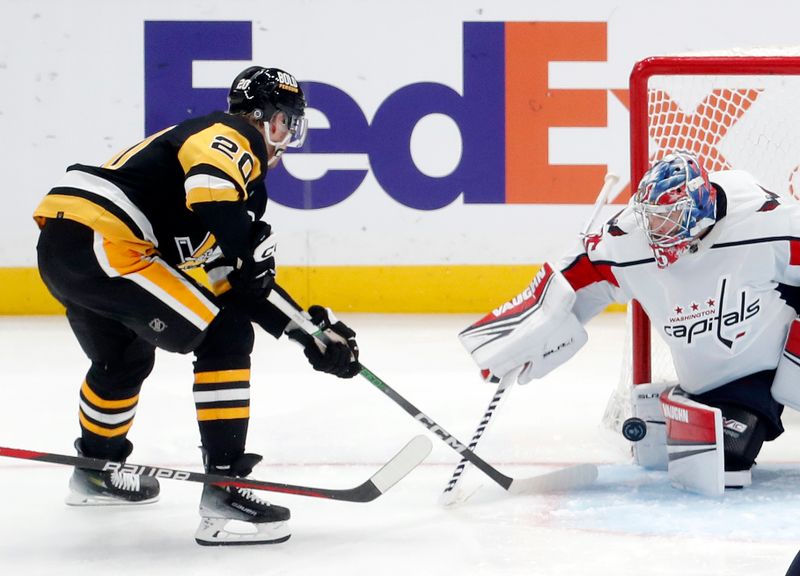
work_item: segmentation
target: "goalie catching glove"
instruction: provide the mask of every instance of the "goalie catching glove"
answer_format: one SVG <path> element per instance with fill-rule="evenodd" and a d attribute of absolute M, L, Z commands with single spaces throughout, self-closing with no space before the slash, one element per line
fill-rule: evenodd
<path fill-rule="evenodd" d="M 524 366 L 516 380 L 521 384 L 542 377 L 569 359 L 587 342 L 588 335 L 572 310 L 577 295 L 563 275 L 546 263 L 526 289 L 511 300 L 503 304 L 460 333 L 459 340 L 481 369 L 499 377 L 504 377 L 516 368 Z"/>
<path fill-rule="evenodd" d="M 358 361 L 359 349 L 355 338 L 357 334 L 337 318 L 330 309 L 316 305 L 312 305 L 305 314 L 319 328 L 320 334 L 316 337 L 308 334 L 291 321 L 285 330 L 288 337 L 300 343 L 304 348 L 304 352 L 309 362 L 315 370 L 335 375 L 341 378 L 352 378 L 360 372 L 361 367 Z"/>

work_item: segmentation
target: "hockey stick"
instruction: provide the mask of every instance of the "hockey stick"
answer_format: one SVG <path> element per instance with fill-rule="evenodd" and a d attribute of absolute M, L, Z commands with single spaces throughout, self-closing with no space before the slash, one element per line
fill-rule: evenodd
<path fill-rule="evenodd" d="M 495 376 L 491 376 L 489 381 L 498 382 L 498 386 L 468 446 L 470 450 L 474 451 L 478 442 L 489 425 L 495 410 L 503 400 L 505 391 L 514 383 L 515 378 L 498 378 Z M 440 497 L 440 505 L 447 506 L 454 504 L 459 499 L 458 494 L 458 487 L 463 477 L 463 474 L 469 462 L 466 458 L 462 457 L 452 474 Z"/>
<path fill-rule="evenodd" d="M 409 414 L 507 491 L 511 493 L 531 493 L 567 489 L 591 484 L 597 478 L 597 467 L 590 464 L 583 464 L 556 471 L 555 475 L 546 478 L 536 477 L 524 479 L 515 479 L 503 474 L 485 461 L 393 389 L 362 364 L 359 374 L 391 399 Z M 317 326 L 299 310 L 289 303 L 278 291 L 272 290 L 268 296 L 268 300 L 289 318 L 308 336 L 315 339 L 320 345 L 325 346 L 323 335 Z"/>
<path fill-rule="evenodd" d="M 432 448 L 432 443 L 427 437 L 420 435 L 414 438 L 365 482 L 355 487 L 347 489 L 333 489 L 269 482 L 229 476 L 185 471 L 162 467 L 117 462 L 95 458 L 65 455 L 4 447 L 0 447 L 0 456 L 60 464 L 101 471 L 117 471 L 144 476 L 202 483 L 224 487 L 228 486 L 318 498 L 354 502 L 370 502 L 382 495 L 409 473 L 427 457 Z"/>

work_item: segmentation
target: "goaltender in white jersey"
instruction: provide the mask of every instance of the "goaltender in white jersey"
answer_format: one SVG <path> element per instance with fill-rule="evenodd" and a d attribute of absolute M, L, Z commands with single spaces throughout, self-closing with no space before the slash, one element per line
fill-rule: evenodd
<path fill-rule="evenodd" d="M 788 328 L 797 313 L 781 297 L 778 285 L 800 286 L 800 204 L 781 201 L 776 195 L 761 188 L 749 173 L 738 171 L 711 173 L 710 181 L 717 189 L 718 220 L 708 233 L 675 261 L 659 269 L 643 229 L 636 224 L 634 202 L 605 225 L 600 232 L 583 238 L 583 249 L 560 261 L 559 268 L 577 294 L 574 312 L 583 324 L 612 302 L 625 302 L 636 298 L 671 351 L 679 381 L 686 392 L 697 395 L 752 373 L 775 368 L 782 353 Z"/>
<path fill-rule="evenodd" d="M 764 189 L 750 174 L 739 170 L 707 174 L 695 156 L 679 151 L 652 165 L 629 204 L 601 227 L 582 237 L 578 247 L 555 265 L 545 264 L 528 290 L 460 333 L 461 341 L 481 368 L 501 377 L 524 365 L 517 378 L 521 384 L 542 376 L 571 357 L 586 340 L 583 325 L 612 302 L 638 301 L 671 351 L 680 387 L 638 387 L 634 409 L 650 426 L 646 427 L 652 453 L 643 454 L 640 464 L 668 464 L 674 485 L 716 494 L 727 485 L 748 485 L 749 472 L 763 443 L 782 434 L 781 413 L 785 404 L 800 409 L 800 327 L 796 321 L 800 300 L 800 204 Z"/>

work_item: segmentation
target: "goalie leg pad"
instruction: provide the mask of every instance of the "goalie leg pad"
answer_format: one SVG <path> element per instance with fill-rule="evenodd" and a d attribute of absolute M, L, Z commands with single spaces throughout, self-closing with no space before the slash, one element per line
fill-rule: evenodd
<path fill-rule="evenodd" d="M 670 480 L 678 487 L 708 495 L 721 495 L 725 488 L 740 488 L 751 484 L 751 470 L 768 433 L 768 427 L 755 413 L 736 405 L 708 406 L 692 399 L 677 386 L 662 392 L 661 401 L 667 424 L 667 449 L 669 460 L 668 469 Z"/>
<path fill-rule="evenodd" d="M 667 470 L 668 460 L 666 441 L 666 426 L 665 417 L 661 407 L 660 394 L 668 387 L 676 384 L 663 382 L 659 383 L 642 384 L 634 386 L 632 393 L 633 407 L 633 416 L 642 419 L 646 424 L 646 436 L 633 444 L 633 453 L 635 463 L 646 468 L 660 470 Z"/>
<path fill-rule="evenodd" d="M 694 401 L 681 389 L 676 386 L 664 391 L 660 398 L 666 422 L 669 479 L 674 487 L 711 496 L 719 496 L 724 494 L 725 483 L 723 438 L 721 410 Z"/>

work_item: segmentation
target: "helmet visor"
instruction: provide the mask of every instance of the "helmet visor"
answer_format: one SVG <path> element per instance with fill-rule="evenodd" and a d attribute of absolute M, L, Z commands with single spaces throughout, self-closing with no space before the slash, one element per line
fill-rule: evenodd
<path fill-rule="evenodd" d="M 308 122 L 305 116 L 292 115 L 289 120 L 289 132 L 291 136 L 286 145 L 293 148 L 300 148 L 304 144 L 307 134 L 307 128 Z"/>
<path fill-rule="evenodd" d="M 267 136 L 269 144 L 279 149 L 284 149 L 288 147 L 294 148 L 298 148 L 302 146 L 307 136 L 307 118 L 303 115 L 288 114 L 280 110 L 275 112 L 269 122 L 267 129 Z"/>

